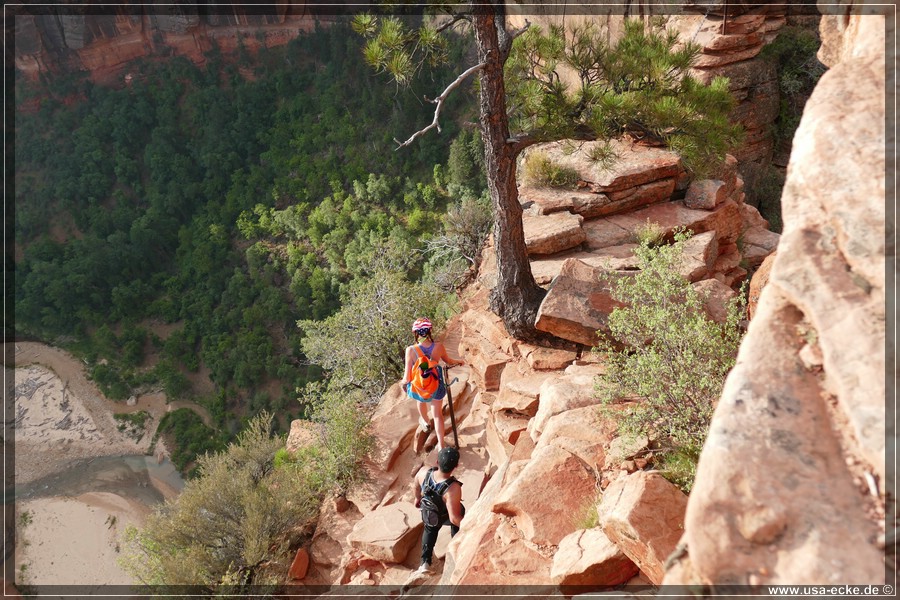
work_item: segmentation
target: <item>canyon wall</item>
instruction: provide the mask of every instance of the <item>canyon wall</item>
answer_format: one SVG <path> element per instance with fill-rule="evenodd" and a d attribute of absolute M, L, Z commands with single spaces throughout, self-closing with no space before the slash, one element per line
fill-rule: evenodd
<path fill-rule="evenodd" d="M 16 68 L 28 79 L 36 79 L 43 73 L 55 72 L 88 71 L 93 81 L 110 85 L 123 84 L 129 62 L 142 57 L 181 55 L 200 65 L 205 61 L 205 54 L 216 47 L 226 54 L 236 52 L 241 46 L 250 54 L 261 48 L 283 45 L 303 32 L 313 30 L 316 21 L 329 22 L 334 16 L 321 14 L 307 3 L 289 3 L 273 7 L 191 5 L 185 4 L 174 7 L 133 6 L 97 7 L 15 7 L 5 26 L 13 29 L 15 45 L 14 60 Z"/>
<path fill-rule="evenodd" d="M 700 461 L 685 520 L 685 556 L 666 576 L 666 583 L 681 584 L 874 583 L 886 580 L 886 561 L 893 570 L 893 548 L 886 549 L 885 528 L 892 538 L 896 524 L 890 496 L 895 481 L 885 465 L 886 424 L 885 385 L 897 381 L 892 355 L 885 369 L 885 259 L 893 264 L 895 248 L 885 242 L 886 147 L 885 94 L 896 82 L 885 78 L 885 37 L 894 38 L 891 21 L 856 2 L 847 2 L 840 15 L 823 15 L 820 57 L 830 67 L 810 97 L 794 139 L 782 201 L 784 228 L 768 281 L 716 411 Z"/>

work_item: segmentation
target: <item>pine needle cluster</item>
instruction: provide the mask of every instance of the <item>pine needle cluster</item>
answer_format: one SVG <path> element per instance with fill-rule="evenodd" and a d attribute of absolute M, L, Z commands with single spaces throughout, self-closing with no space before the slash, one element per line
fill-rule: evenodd
<path fill-rule="evenodd" d="M 506 67 L 508 102 L 512 127 L 542 140 L 569 138 L 600 139 L 625 135 L 648 144 L 667 146 L 681 154 L 687 166 L 699 175 L 710 173 L 719 163 L 727 150 L 740 142 L 742 128 L 729 122 L 728 117 L 735 105 L 726 78 L 716 78 L 707 87 L 691 76 L 690 68 L 700 50 L 696 44 L 680 42 L 677 33 L 657 27 L 647 27 L 639 20 L 626 20 L 622 37 L 612 44 L 593 23 L 568 31 L 557 25 L 545 30 L 533 26 L 516 40 Z"/>

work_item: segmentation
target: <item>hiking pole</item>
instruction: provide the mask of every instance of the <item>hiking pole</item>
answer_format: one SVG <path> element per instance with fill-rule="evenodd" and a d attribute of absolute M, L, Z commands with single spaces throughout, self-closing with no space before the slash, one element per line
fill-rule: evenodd
<path fill-rule="evenodd" d="M 454 447 L 458 450 L 459 448 L 455 415 L 451 390 L 451 385 L 459 379 L 455 378 L 448 383 L 444 374 L 445 369 L 441 369 L 441 375 L 446 391 L 449 404 L 452 430 L 454 441 Z M 449 370 L 449 366 L 447 366 L 445 370 Z"/>

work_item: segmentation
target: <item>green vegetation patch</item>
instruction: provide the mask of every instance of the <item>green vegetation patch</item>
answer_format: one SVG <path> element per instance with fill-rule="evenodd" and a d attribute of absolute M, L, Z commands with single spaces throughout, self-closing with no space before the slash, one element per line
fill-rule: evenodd
<path fill-rule="evenodd" d="M 601 342 L 595 350 L 605 355 L 607 374 L 597 380 L 597 391 L 606 408 L 602 412 L 617 420 L 620 434 L 627 437 L 648 436 L 665 458 L 664 472 L 686 491 L 690 489 L 696 460 L 706 438 L 715 403 L 721 393 L 726 376 L 734 364 L 743 331 L 740 324 L 744 311 L 744 297 L 742 293 L 729 304 L 726 322 L 718 323 L 709 318 L 704 308 L 704 298 L 677 270 L 682 257 L 682 245 L 690 236 L 690 232 L 676 231 L 674 244 L 655 247 L 643 242 L 635 251 L 641 268 L 634 276 L 610 279 L 614 298 L 626 305 L 613 310 L 609 317 L 609 333 L 600 332 Z M 610 404 L 637 398 L 627 410 L 614 410 Z"/>

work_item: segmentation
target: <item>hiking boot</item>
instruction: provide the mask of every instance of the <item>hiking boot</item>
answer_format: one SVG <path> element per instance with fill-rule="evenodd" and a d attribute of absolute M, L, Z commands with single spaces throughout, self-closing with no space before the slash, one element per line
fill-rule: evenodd
<path fill-rule="evenodd" d="M 428 563 L 422 563 L 416 572 L 418 574 L 427 575 L 432 573 L 431 565 Z"/>

